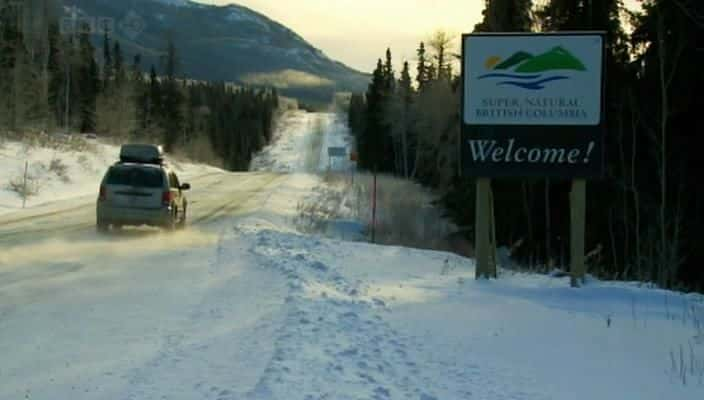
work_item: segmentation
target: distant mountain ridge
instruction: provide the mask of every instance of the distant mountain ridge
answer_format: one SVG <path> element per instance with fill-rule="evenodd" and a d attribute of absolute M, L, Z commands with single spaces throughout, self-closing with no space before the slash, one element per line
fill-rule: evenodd
<path fill-rule="evenodd" d="M 324 101 L 330 99 L 334 91 L 360 91 L 365 89 L 369 81 L 369 76 L 331 59 L 290 29 L 248 8 L 234 4 L 223 6 L 209 5 L 186 0 L 62 0 L 66 13 L 77 11 L 80 16 L 106 18 L 114 23 L 114 38 L 120 41 L 128 63 L 135 54 L 141 54 L 145 71 L 152 64 L 158 67 L 169 35 L 173 38 L 179 56 L 182 75 L 191 79 L 224 81 L 257 86 L 275 86 L 288 96 Z M 98 32 L 94 37 L 94 44 L 102 49 L 103 36 Z"/>

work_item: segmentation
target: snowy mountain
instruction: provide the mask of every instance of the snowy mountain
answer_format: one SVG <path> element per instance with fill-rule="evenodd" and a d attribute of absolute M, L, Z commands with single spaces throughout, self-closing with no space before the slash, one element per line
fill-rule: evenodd
<path fill-rule="evenodd" d="M 99 20 L 106 18 L 113 23 L 114 37 L 119 40 L 129 62 L 135 54 L 141 54 L 145 71 L 153 64 L 158 68 L 169 34 L 173 37 L 180 59 L 181 72 L 186 76 L 195 79 L 229 81 L 244 84 L 278 87 L 286 95 L 327 101 L 334 91 L 363 90 L 368 82 L 368 76 L 331 59 L 292 30 L 248 8 L 233 4 L 225 6 L 208 5 L 186 0 L 63 0 L 65 9 L 77 10 L 80 15 Z M 102 47 L 102 34 L 99 27 L 93 39 L 96 46 Z"/>

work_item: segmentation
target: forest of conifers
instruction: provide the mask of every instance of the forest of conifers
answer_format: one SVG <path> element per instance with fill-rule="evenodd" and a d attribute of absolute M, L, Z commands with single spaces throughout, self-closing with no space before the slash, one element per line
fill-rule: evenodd
<path fill-rule="evenodd" d="M 107 32 L 91 31 L 97 27 L 75 26 L 69 32 L 61 25 L 62 11 L 57 0 L 33 0 L 21 1 L 0 0 L 0 131 L 0 135 L 6 136 L 61 132 L 91 132 L 118 142 L 133 141 L 162 143 L 169 152 L 183 153 L 195 159 L 219 165 L 232 170 L 246 170 L 253 154 L 271 140 L 274 111 L 279 106 L 276 91 L 239 88 L 224 83 L 192 82 L 180 76 L 176 44 L 165 36 L 161 65 L 143 66 L 139 54 L 131 60 L 125 60 L 119 42 Z M 90 39 L 96 35 L 102 36 L 102 48 L 96 49 Z"/>
<path fill-rule="evenodd" d="M 606 85 L 606 171 L 604 179 L 588 182 L 586 242 L 590 272 L 603 278 L 647 281 L 663 287 L 702 291 L 704 287 L 704 249 L 701 230 L 704 223 L 704 169 L 701 164 L 704 136 L 704 2 L 697 0 L 647 0 L 640 11 L 628 10 L 620 0 L 487 0 L 483 21 L 474 27 L 475 32 L 605 31 L 607 40 Z M 458 173 L 461 86 L 457 70 L 457 37 L 438 31 L 418 47 L 416 70 L 410 71 L 407 63 L 400 72 L 394 71 L 391 49 L 380 59 L 367 92 L 353 95 L 348 118 L 358 143 L 361 166 L 413 179 L 442 193 L 444 205 L 458 225 L 470 227 L 474 224 L 474 178 Z M 492 181 L 497 241 L 499 246 L 512 246 L 514 257 L 528 267 L 550 268 L 569 265 L 570 181 L 497 179 Z"/>

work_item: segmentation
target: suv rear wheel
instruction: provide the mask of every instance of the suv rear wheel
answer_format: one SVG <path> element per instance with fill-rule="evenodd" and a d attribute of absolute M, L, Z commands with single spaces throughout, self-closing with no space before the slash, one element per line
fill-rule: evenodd
<path fill-rule="evenodd" d="M 107 233 L 109 230 L 109 225 L 106 223 L 102 221 L 97 221 L 96 225 L 96 229 L 98 233 Z"/>
<path fill-rule="evenodd" d="M 164 227 L 167 231 L 172 231 L 176 229 L 178 225 L 178 210 L 174 209 Z"/>
<path fill-rule="evenodd" d="M 176 229 L 183 229 L 186 227 L 187 219 L 187 209 L 184 205 L 184 208 L 182 212 L 181 213 L 180 219 L 179 219 L 176 227 L 178 228 Z"/>

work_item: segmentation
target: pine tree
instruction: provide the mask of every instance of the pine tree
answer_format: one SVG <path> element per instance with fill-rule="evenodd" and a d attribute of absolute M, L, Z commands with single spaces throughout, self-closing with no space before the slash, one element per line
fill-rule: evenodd
<path fill-rule="evenodd" d="M 418 89 L 422 90 L 426 84 L 430 79 L 428 75 L 428 68 L 426 55 L 425 44 L 421 42 L 417 51 L 417 71 L 416 80 Z"/>
<path fill-rule="evenodd" d="M 50 111 L 54 117 L 54 121 L 58 123 L 62 117 L 62 112 L 65 106 L 64 97 L 62 96 L 65 85 L 65 64 L 62 58 L 65 54 L 63 54 L 61 38 L 58 23 L 50 23 L 48 40 L 49 46 L 49 55 L 47 60 L 49 75 L 49 85 L 48 102 Z"/>
<path fill-rule="evenodd" d="M 133 61 L 131 77 L 134 83 L 134 90 L 137 124 L 137 128 L 143 130 L 147 127 L 149 96 L 149 89 L 143 75 L 141 63 L 141 54 L 135 54 Z"/>
<path fill-rule="evenodd" d="M 359 148 L 359 161 L 361 167 L 369 169 L 377 169 L 382 160 L 383 144 L 383 130 L 382 121 L 384 117 L 384 94 L 386 85 L 384 73 L 384 67 L 380 58 L 373 73 L 373 77 L 366 94 L 367 112 L 367 116 L 364 133 L 360 139 Z"/>
<path fill-rule="evenodd" d="M 390 48 L 387 48 L 385 62 L 383 68 L 383 74 L 385 83 L 386 95 L 389 96 L 392 94 L 395 86 L 395 73 L 393 67 L 392 57 Z"/>
<path fill-rule="evenodd" d="M 161 83 L 157 75 L 154 65 L 152 65 L 150 71 L 148 101 L 145 116 L 145 128 L 161 123 L 161 115 L 163 114 L 162 103 L 163 105 Z"/>
<path fill-rule="evenodd" d="M 80 131 L 85 132 L 94 131 L 96 126 L 96 104 L 99 85 L 99 70 L 94 55 L 94 49 L 87 29 L 79 36 L 79 55 L 80 63 L 78 69 L 77 83 L 79 91 L 78 91 L 80 119 Z"/>
<path fill-rule="evenodd" d="M 121 48 L 119 41 L 115 41 L 113 50 L 114 64 L 114 74 L 115 86 L 119 88 L 126 79 L 126 75 L 125 70 L 123 64 L 123 56 Z"/>
<path fill-rule="evenodd" d="M 360 138 L 364 133 L 365 125 L 366 105 L 364 95 L 355 93 L 351 95 L 348 119 L 348 124 L 354 136 Z"/>
<path fill-rule="evenodd" d="M 532 23 L 531 10 L 532 12 L 532 0 L 485 0 L 485 8 L 483 12 L 483 21 L 475 26 L 475 31 L 482 32 L 502 32 L 531 31 Z M 582 2 L 571 0 L 564 0 L 570 3 L 577 4 Z"/>
<path fill-rule="evenodd" d="M 103 91 L 108 91 L 113 79 L 114 73 L 112 57 L 110 42 L 110 39 L 107 27 L 106 27 L 104 32 L 103 45 Z"/>
<path fill-rule="evenodd" d="M 19 9 L 15 7 L 1 7 L 0 12 L 0 51 L 0 92 L 4 95 L 0 97 L 0 124 L 12 129 L 16 128 L 16 116 L 17 112 L 16 93 L 17 84 L 16 80 L 16 70 L 17 58 L 23 47 L 23 43 L 22 34 L 17 23 L 19 16 Z"/>
<path fill-rule="evenodd" d="M 410 177 L 409 152 L 410 152 L 409 145 L 410 115 L 413 99 L 413 93 L 412 82 L 410 74 L 408 62 L 404 62 L 404 64 L 398 84 L 398 95 L 400 102 L 400 117 L 398 122 L 400 125 L 402 169 L 400 171 L 406 179 Z"/>
<path fill-rule="evenodd" d="M 165 59 L 165 72 L 163 113 L 164 144 L 166 150 L 170 151 L 176 144 L 181 135 L 183 127 L 183 118 L 181 109 L 183 98 L 176 77 L 178 65 L 178 55 L 173 40 L 169 37 L 167 45 L 167 49 Z"/>

